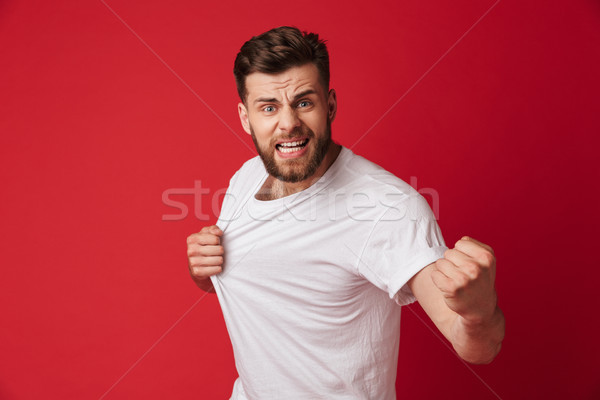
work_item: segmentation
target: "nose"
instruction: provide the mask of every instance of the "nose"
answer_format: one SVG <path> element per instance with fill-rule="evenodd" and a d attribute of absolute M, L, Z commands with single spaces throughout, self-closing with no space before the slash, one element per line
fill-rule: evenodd
<path fill-rule="evenodd" d="M 278 123 L 279 130 L 289 133 L 291 132 L 300 125 L 300 120 L 298 117 L 294 108 L 289 106 L 286 106 L 281 110 Z"/>

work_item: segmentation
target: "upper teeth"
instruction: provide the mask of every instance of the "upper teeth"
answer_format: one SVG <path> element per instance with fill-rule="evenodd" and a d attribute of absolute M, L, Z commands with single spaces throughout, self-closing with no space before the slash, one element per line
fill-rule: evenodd
<path fill-rule="evenodd" d="M 298 146 L 304 143 L 304 140 L 300 141 L 288 142 L 283 143 L 279 143 L 280 146 L 289 147 L 293 147 Z"/>

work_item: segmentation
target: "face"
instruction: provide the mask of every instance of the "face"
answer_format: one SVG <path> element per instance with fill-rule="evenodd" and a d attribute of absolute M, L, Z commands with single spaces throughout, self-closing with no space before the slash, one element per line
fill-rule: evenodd
<path fill-rule="evenodd" d="M 238 110 L 243 127 L 251 136 L 268 173 L 281 181 L 293 183 L 302 181 L 311 177 L 317 170 L 326 154 L 331 142 L 331 123 L 335 117 L 336 107 L 335 90 L 328 93 L 320 82 L 317 68 L 311 63 L 301 66 L 291 68 L 279 74 L 252 73 L 246 77 L 247 101 L 238 105 Z"/>

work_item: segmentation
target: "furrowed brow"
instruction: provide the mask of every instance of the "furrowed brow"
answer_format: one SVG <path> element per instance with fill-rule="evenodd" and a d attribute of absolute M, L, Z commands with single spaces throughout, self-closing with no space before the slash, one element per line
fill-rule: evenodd
<path fill-rule="evenodd" d="M 271 98 L 261 97 L 254 100 L 253 104 L 265 103 L 269 103 L 280 104 L 281 102 L 277 99 L 275 98 Z M 305 96 L 312 94 L 316 94 L 317 92 L 313 89 L 309 89 L 295 95 L 293 99 L 294 102 Z"/>
<path fill-rule="evenodd" d="M 274 98 L 258 98 L 253 101 L 254 104 L 263 103 L 280 103 L 280 101 L 278 99 Z"/>
<path fill-rule="evenodd" d="M 316 91 L 312 89 L 308 89 L 294 96 L 294 102 L 305 96 L 312 94 L 316 94 Z"/>

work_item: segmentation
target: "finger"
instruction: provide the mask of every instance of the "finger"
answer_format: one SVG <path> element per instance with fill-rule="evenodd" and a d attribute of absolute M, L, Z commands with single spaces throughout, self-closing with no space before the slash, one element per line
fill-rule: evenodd
<path fill-rule="evenodd" d="M 464 244 L 469 243 L 473 243 L 482 247 L 491 253 L 494 254 L 493 248 L 487 244 L 484 243 L 469 236 L 464 236 L 456 243 L 461 242 Z"/>
<path fill-rule="evenodd" d="M 206 266 L 204 267 L 194 267 L 190 268 L 190 272 L 193 277 L 198 278 L 207 278 L 213 275 L 214 275 L 218 274 L 222 272 L 222 267 L 216 266 Z"/>
<path fill-rule="evenodd" d="M 492 265 L 495 259 L 493 251 L 488 245 L 483 244 L 470 238 L 465 240 L 464 238 L 456 242 L 455 249 L 465 254 L 474 259 L 479 261 L 482 266 L 488 267 Z"/>
<path fill-rule="evenodd" d="M 222 236 L 223 233 L 221 229 L 216 225 L 212 225 L 210 226 L 206 226 L 201 229 L 200 233 L 208 233 L 213 234 L 218 236 Z"/>
<path fill-rule="evenodd" d="M 439 270 L 434 268 L 431 272 L 430 276 L 435 286 L 441 291 L 445 293 L 450 292 L 454 282 Z"/>
<path fill-rule="evenodd" d="M 458 250 L 452 249 L 444 253 L 445 260 L 451 262 L 462 275 L 465 275 L 462 277 L 454 276 L 455 279 L 462 284 L 465 277 L 474 280 L 479 277 L 483 269 L 490 266 L 484 262 L 467 255 Z"/>
<path fill-rule="evenodd" d="M 462 264 L 464 263 L 472 260 L 472 257 L 461 251 L 457 249 L 449 249 L 444 252 L 444 259 L 445 259 L 451 262 L 458 267 Z"/>
<path fill-rule="evenodd" d="M 214 226 L 211 226 L 211 233 L 212 233 L 220 237 L 221 236 L 223 235 L 223 231 L 216 225 L 212 225 Z"/>
<path fill-rule="evenodd" d="M 223 256 L 208 256 L 210 257 L 202 256 L 193 256 L 189 257 L 189 261 L 190 267 L 205 266 L 222 266 L 223 262 Z"/>
<path fill-rule="evenodd" d="M 206 245 L 202 246 L 198 246 L 198 249 L 199 255 L 206 256 L 223 256 L 224 252 L 224 250 L 223 246 L 217 245 Z"/>
<path fill-rule="evenodd" d="M 205 233 L 201 231 L 200 233 L 196 233 L 191 235 L 186 239 L 188 244 L 211 245 L 220 245 L 220 237 L 214 234 L 209 233 Z"/>
<path fill-rule="evenodd" d="M 217 245 L 201 245 L 193 243 L 188 245 L 188 249 L 187 254 L 188 257 L 201 256 L 221 256 L 224 254 L 224 250 L 223 246 Z"/>
<path fill-rule="evenodd" d="M 464 274 L 457 265 L 445 258 L 440 258 L 435 263 L 436 269 L 442 273 L 448 278 L 453 281 L 458 282 L 464 280 Z"/>

